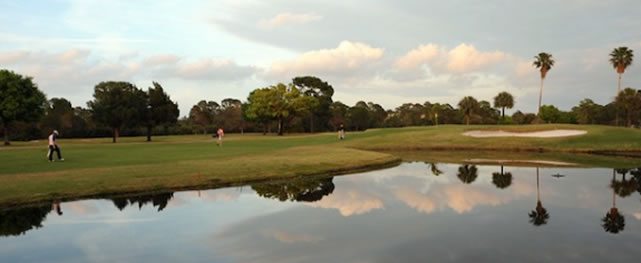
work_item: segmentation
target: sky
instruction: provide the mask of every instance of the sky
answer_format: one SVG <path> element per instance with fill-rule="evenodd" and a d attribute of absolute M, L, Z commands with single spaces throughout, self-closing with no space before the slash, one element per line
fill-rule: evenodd
<path fill-rule="evenodd" d="M 403 103 L 435 102 L 455 104 L 464 96 L 490 101 L 500 92 L 507 91 L 515 97 L 515 110 L 535 113 L 541 76 L 532 65 L 533 57 L 540 52 L 550 52 L 557 62 L 545 79 L 542 104 L 552 104 L 566 111 L 587 97 L 603 105 L 615 98 L 617 74 L 608 61 L 611 50 L 622 45 L 641 53 L 641 2 L 634 0 L 536 0 L 510 1 L 506 0 L 394 1 L 390 0 L 314 1 L 304 0 L 138 1 L 60 0 L 38 1 L 0 0 L 0 68 L 32 77 L 48 98 L 65 97 L 75 106 L 84 106 L 92 98 L 94 86 L 102 81 L 128 81 L 145 90 L 156 80 L 178 104 L 183 117 L 200 100 L 220 101 L 226 98 L 245 100 L 251 90 L 281 83 L 289 83 L 296 76 L 314 75 L 330 83 L 335 89 L 334 100 L 353 106 L 359 100 L 377 102 L 387 109 L 393 109 Z M 623 75 L 623 87 L 641 88 L 641 67 L 634 62 Z"/>

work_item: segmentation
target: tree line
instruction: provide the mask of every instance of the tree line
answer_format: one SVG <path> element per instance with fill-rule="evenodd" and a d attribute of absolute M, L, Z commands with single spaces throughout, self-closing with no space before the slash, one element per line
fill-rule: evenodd
<path fill-rule="evenodd" d="M 510 116 L 505 116 L 505 109 L 512 109 L 515 103 L 512 95 L 506 91 L 497 94 L 493 101 L 479 100 L 472 96 L 466 96 L 455 105 L 427 101 L 422 103 L 405 103 L 393 109 L 386 109 L 374 102 L 359 101 L 352 106 L 333 100 L 334 87 L 316 76 L 295 77 L 289 84 L 281 83 L 253 90 L 244 102 L 234 98 L 226 98 L 219 102 L 202 100 L 192 106 L 187 117 L 179 118 L 178 104 L 172 100 L 159 83 L 155 82 L 145 91 L 128 82 L 116 81 L 101 82 L 94 87 L 93 99 L 87 103 L 87 107 L 73 106 L 64 98 L 47 99 L 30 77 L 26 77 L 9 70 L 0 70 L 0 122 L 5 145 L 11 140 L 27 140 L 45 137 L 53 129 L 61 130 L 65 137 L 112 137 L 115 143 L 120 136 L 146 135 L 149 142 L 152 135 L 213 133 L 218 127 L 230 132 L 254 132 L 283 134 L 287 132 L 314 132 L 335 131 L 342 127 L 348 130 L 360 131 L 371 128 L 450 124 L 506 124 L 561 123 L 595 124 L 637 126 L 641 124 L 641 91 L 630 88 L 620 89 L 622 75 L 632 63 L 633 51 L 626 47 L 618 47 L 610 53 L 610 63 L 618 74 L 617 97 L 611 102 L 602 106 L 587 97 L 569 111 L 562 111 L 552 105 L 542 105 L 543 91 L 543 81 L 556 62 L 551 54 L 543 52 L 534 57 L 533 66 L 540 70 L 541 83 L 537 113 L 525 113 L 518 110 Z"/>

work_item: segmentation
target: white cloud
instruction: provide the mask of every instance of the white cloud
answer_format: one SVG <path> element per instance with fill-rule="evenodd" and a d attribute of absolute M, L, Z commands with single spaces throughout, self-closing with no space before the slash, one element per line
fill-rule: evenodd
<path fill-rule="evenodd" d="M 431 61 L 439 56 L 441 52 L 438 46 L 434 44 L 429 44 L 425 45 L 421 45 L 415 49 L 412 50 L 398 59 L 395 63 L 395 67 L 397 68 L 406 70 L 415 68 L 421 65 Z"/>
<path fill-rule="evenodd" d="M 468 72 L 480 69 L 488 65 L 492 65 L 501 61 L 506 57 L 505 53 L 499 51 L 487 52 L 480 52 L 473 46 L 464 43 L 449 51 L 447 69 L 453 72 Z"/>
<path fill-rule="evenodd" d="M 384 206 L 383 202 L 379 198 L 367 193 L 356 190 L 350 190 L 348 191 L 343 191 L 334 193 L 317 202 L 308 204 L 309 206 L 330 209 L 337 209 L 342 216 L 348 217 L 348 216 L 364 214 L 377 209 L 382 209 Z"/>
<path fill-rule="evenodd" d="M 143 65 L 154 67 L 152 66 L 167 65 L 173 65 L 180 61 L 182 59 L 181 58 L 175 55 L 171 54 L 163 54 L 159 55 L 153 55 L 148 57 L 142 61 Z"/>
<path fill-rule="evenodd" d="M 369 66 L 369 64 L 380 60 L 383 56 L 384 50 L 380 48 L 375 48 L 363 43 L 346 41 L 342 41 L 336 49 L 324 49 L 306 52 L 293 59 L 274 62 L 267 71 L 267 75 L 274 77 L 291 78 L 291 76 L 312 74 L 321 75 L 343 75 L 353 73 Z"/>
<path fill-rule="evenodd" d="M 269 19 L 258 21 L 258 26 L 262 28 L 271 29 L 291 25 L 299 25 L 321 20 L 322 16 L 317 15 L 313 14 L 299 14 L 285 13 L 281 13 Z"/>

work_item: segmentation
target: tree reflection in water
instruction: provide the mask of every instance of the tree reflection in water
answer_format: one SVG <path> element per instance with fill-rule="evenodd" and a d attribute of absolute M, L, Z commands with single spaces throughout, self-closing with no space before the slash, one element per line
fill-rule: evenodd
<path fill-rule="evenodd" d="M 259 196 L 272 199 L 276 199 L 282 201 L 294 201 L 313 202 L 321 200 L 325 196 L 331 194 L 334 190 L 335 186 L 332 181 L 333 177 L 315 179 L 314 178 L 308 179 L 302 178 L 292 179 L 286 182 L 270 183 L 266 183 L 251 185 L 251 187 Z"/>
<path fill-rule="evenodd" d="M 438 176 L 440 175 L 444 172 L 438 168 L 436 163 L 431 162 L 433 163 L 425 163 L 429 166 L 430 172 L 433 174 L 431 175 Z"/>
<path fill-rule="evenodd" d="M 470 184 L 475 181 L 478 176 L 478 170 L 476 166 L 468 164 L 464 164 L 459 167 L 457 176 L 462 182 L 466 184 Z"/>
<path fill-rule="evenodd" d="M 536 168 L 537 188 L 537 203 L 535 209 L 533 210 L 529 213 L 530 223 L 531 223 L 535 226 L 540 226 L 546 224 L 550 216 L 547 210 L 543 207 L 541 202 L 540 199 L 540 194 L 539 171 L 539 167 Z"/>
<path fill-rule="evenodd" d="M 111 198 L 112 201 L 117 208 L 121 211 L 129 205 L 133 206 L 137 204 L 140 210 L 145 204 L 151 203 L 153 207 L 158 207 L 157 211 L 161 211 L 167 206 L 169 202 L 173 197 L 173 192 L 167 192 L 169 193 L 150 194 L 146 195 L 132 196 Z"/>
<path fill-rule="evenodd" d="M 500 167 L 500 172 L 496 172 L 492 173 L 492 182 L 496 187 L 500 189 L 504 189 L 510 186 L 512 182 L 512 174 L 509 172 L 504 172 L 504 167 L 502 164 Z"/>
<path fill-rule="evenodd" d="M 616 171 L 623 174 L 623 181 L 625 181 L 625 174 L 620 171 L 622 169 L 613 169 L 613 174 L 610 186 L 613 190 L 612 197 L 612 206 L 606 214 L 602 219 L 602 226 L 605 231 L 611 233 L 616 234 L 624 230 L 625 224 L 625 219 L 623 215 L 619 212 L 616 206 L 616 195 L 618 194 L 616 188 L 612 186 L 616 185 Z"/>
<path fill-rule="evenodd" d="M 633 176 L 632 178 L 626 178 L 626 176 L 631 169 L 614 169 L 614 173 L 615 172 L 622 175 L 621 180 L 612 179 L 610 186 L 615 192 L 619 196 L 623 198 L 630 196 L 633 193 L 638 190 L 638 183 L 637 178 Z"/>
<path fill-rule="evenodd" d="M 51 205 L 27 207 L 0 211 L 0 236 L 18 236 L 23 234 L 30 230 L 42 227 L 42 223 L 48 214 L 52 209 Z"/>

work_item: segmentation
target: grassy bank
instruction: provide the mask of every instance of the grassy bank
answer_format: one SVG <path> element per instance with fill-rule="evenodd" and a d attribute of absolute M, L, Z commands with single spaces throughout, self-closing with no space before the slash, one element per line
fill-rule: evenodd
<path fill-rule="evenodd" d="M 228 135 L 223 146 L 218 148 L 211 137 L 205 135 L 155 137 L 154 142 L 146 143 L 142 137 L 124 138 L 118 144 L 112 144 L 109 138 L 60 140 L 65 161 L 49 163 L 45 159 L 46 141 L 16 143 L 10 147 L 0 147 L 0 206 L 54 199 L 66 199 L 144 191 L 214 187 L 321 174 L 341 174 L 393 165 L 398 163 L 401 159 L 440 162 L 459 162 L 468 158 L 500 159 L 505 157 L 497 151 L 519 151 L 522 159 L 556 160 L 581 164 L 614 167 L 636 167 L 640 159 L 586 155 L 570 155 L 562 153 L 586 153 L 601 152 L 635 154 L 641 152 L 641 130 L 598 126 L 558 125 L 509 126 L 456 126 L 444 125 L 436 127 L 416 127 L 392 129 L 376 129 L 360 133 L 349 133 L 347 141 L 338 141 L 333 133 L 306 135 L 288 135 L 283 137 L 255 135 Z M 586 130 L 588 134 L 574 137 L 541 139 L 533 138 L 474 138 L 461 135 L 466 130 L 490 129 L 522 132 L 555 129 L 573 129 Z M 543 155 L 532 154 L 539 151 L 548 152 Z M 452 152 L 443 152 L 434 150 L 460 150 Z"/>
<path fill-rule="evenodd" d="M 387 151 L 410 150 L 467 150 L 490 151 L 523 151 L 546 152 L 589 153 L 601 153 L 638 154 L 641 150 L 641 130 L 637 129 L 590 125 L 539 125 L 517 126 L 480 126 L 443 125 L 436 127 L 418 127 L 394 129 L 385 129 L 371 132 L 377 135 L 350 142 L 351 147 L 367 150 Z M 477 130 L 499 130 L 515 132 L 525 132 L 551 130 L 564 129 L 583 130 L 588 131 L 586 135 L 558 138 L 475 138 L 463 135 L 464 131 Z"/>

